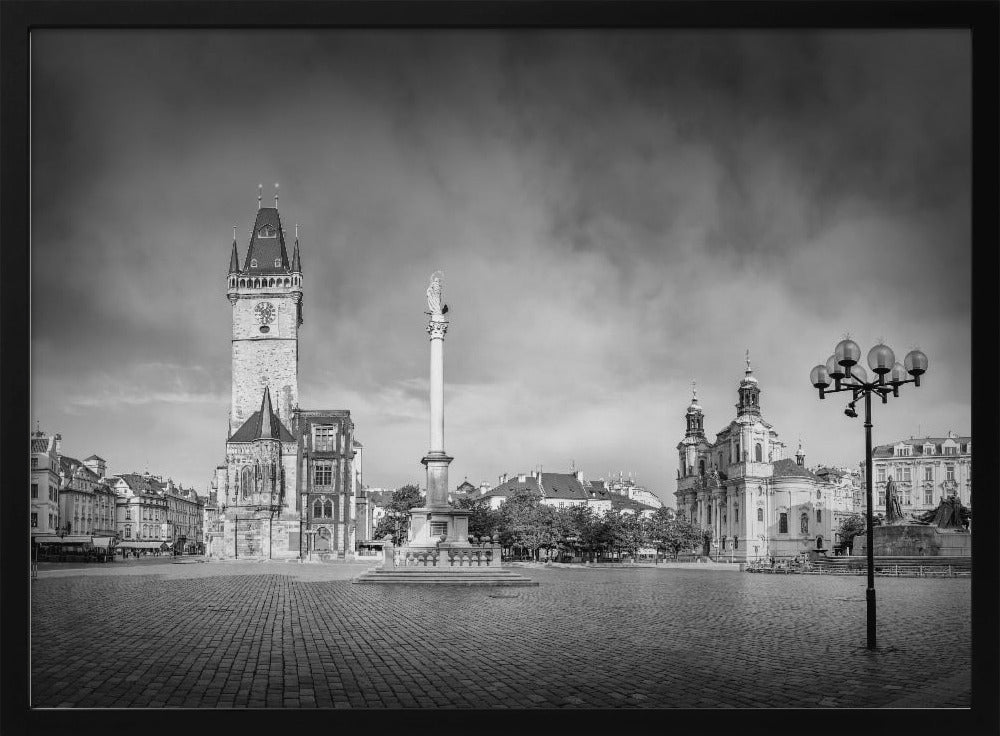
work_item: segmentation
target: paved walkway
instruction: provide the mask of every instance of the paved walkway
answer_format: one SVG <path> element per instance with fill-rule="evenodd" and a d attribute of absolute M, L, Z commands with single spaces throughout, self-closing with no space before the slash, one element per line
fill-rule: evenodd
<path fill-rule="evenodd" d="M 865 651 L 864 579 L 855 577 L 713 574 L 688 567 L 521 567 L 518 571 L 541 582 L 539 588 L 498 589 L 352 585 L 350 580 L 373 563 L 318 564 L 178 561 L 164 558 L 66 567 L 43 564 L 32 586 L 32 705 L 36 707 L 546 708 L 613 707 L 968 707 L 970 698 L 970 579 L 878 579 L 879 653 Z"/>

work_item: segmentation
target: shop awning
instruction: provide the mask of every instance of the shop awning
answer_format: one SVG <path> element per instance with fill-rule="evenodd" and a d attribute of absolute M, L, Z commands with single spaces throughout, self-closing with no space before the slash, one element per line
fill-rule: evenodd
<path fill-rule="evenodd" d="M 44 538 L 46 539 L 38 538 L 35 540 L 40 544 L 74 544 L 93 543 L 93 538 L 89 535 L 67 535 L 62 537 Z"/>
<path fill-rule="evenodd" d="M 132 542 L 126 541 L 118 545 L 119 548 L 132 549 L 166 549 L 169 545 L 163 542 L 141 541 L 137 542 L 133 541 Z"/>

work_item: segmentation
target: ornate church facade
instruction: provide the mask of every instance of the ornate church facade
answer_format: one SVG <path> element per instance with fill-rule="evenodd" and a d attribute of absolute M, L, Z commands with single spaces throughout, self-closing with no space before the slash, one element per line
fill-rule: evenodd
<path fill-rule="evenodd" d="M 678 515 L 712 532 L 711 555 L 722 559 L 740 561 L 773 557 L 786 559 L 814 549 L 830 550 L 833 545 L 833 492 L 831 486 L 806 469 L 801 444 L 794 460 L 783 457 L 786 447 L 773 427 L 761 417 L 760 388 L 747 355 L 745 375 L 738 387 L 737 416 L 710 443 L 704 432 L 704 413 L 695 391 L 686 413 L 686 430 L 684 438 L 677 446 L 679 460 L 676 497 Z"/>
<path fill-rule="evenodd" d="M 227 283 L 227 296 L 232 308 L 232 392 L 225 461 L 216 467 L 210 494 L 218 512 L 211 530 L 206 531 L 208 556 L 223 559 L 319 559 L 351 556 L 355 547 L 353 525 L 358 495 L 363 495 L 353 471 L 354 427 L 348 410 L 304 410 L 299 407 L 298 373 L 299 355 L 299 329 L 303 323 L 303 278 L 297 230 L 290 258 L 278 209 L 261 207 L 258 197 L 258 211 L 241 266 L 235 227 Z"/>

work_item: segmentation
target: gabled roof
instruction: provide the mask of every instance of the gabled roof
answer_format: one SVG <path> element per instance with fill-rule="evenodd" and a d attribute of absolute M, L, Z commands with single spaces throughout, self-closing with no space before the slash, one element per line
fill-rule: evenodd
<path fill-rule="evenodd" d="M 525 482 L 519 482 L 519 476 L 514 476 L 481 496 L 483 498 L 498 497 L 505 497 L 510 496 L 515 490 L 526 490 L 535 495 L 541 496 L 541 491 L 536 478 L 532 476 L 525 476 Z"/>
<path fill-rule="evenodd" d="M 632 510 L 636 512 L 649 511 L 656 511 L 655 507 L 649 505 L 620 494 L 613 493 L 610 494 L 613 510 Z"/>
<path fill-rule="evenodd" d="M 97 460 L 104 461 L 104 459 L 99 456 L 95 454 L 94 454 L 84 459 L 84 463 L 90 460 Z"/>
<path fill-rule="evenodd" d="M 113 477 L 120 479 L 127 484 L 132 491 L 138 493 L 147 493 L 162 494 L 165 484 L 151 476 L 147 476 L 136 473 L 125 473 Z M 110 477 L 109 481 L 114 479 Z"/>
<path fill-rule="evenodd" d="M 295 438 L 282 422 L 273 409 L 270 397 L 269 387 L 265 386 L 262 401 L 261 409 L 251 415 L 237 431 L 229 438 L 228 442 L 252 442 L 259 439 L 272 439 L 284 442 L 296 442 Z"/>
<path fill-rule="evenodd" d="M 276 208 L 262 208 L 258 210 L 242 273 L 251 275 L 262 274 L 290 274 L 289 261 L 279 215 Z M 279 259 L 280 265 L 275 267 L 275 259 Z M 257 266 L 250 266 L 255 259 Z M 274 236 L 264 237 L 273 232 Z"/>
<path fill-rule="evenodd" d="M 587 499 L 590 495 L 576 475 L 571 473 L 543 473 L 541 475 L 542 487 L 545 497 L 581 500 Z"/>
<path fill-rule="evenodd" d="M 477 486 L 474 485 L 466 480 L 456 488 L 456 492 L 465 493 L 469 493 L 477 490 Z"/>
<path fill-rule="evenodd" d="M 785 458 L 772 463 L 773 473 L 773 477 L 801 477 L 819 480 L 815 474 L 803 467 L 798 465 L 795 460 Z"/>

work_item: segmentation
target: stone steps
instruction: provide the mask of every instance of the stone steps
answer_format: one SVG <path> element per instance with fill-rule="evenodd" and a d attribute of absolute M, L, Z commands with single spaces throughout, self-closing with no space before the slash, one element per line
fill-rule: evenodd
<path fill-rule="evenodd" d="M 389 570 L 379 569 L 369 570 L 351 582 L 362 584 L 413 584 L 515 587 L 537 586 L 538 583 L 511 571 L 500 568 L 420 568 L 412 567 Z"/>

